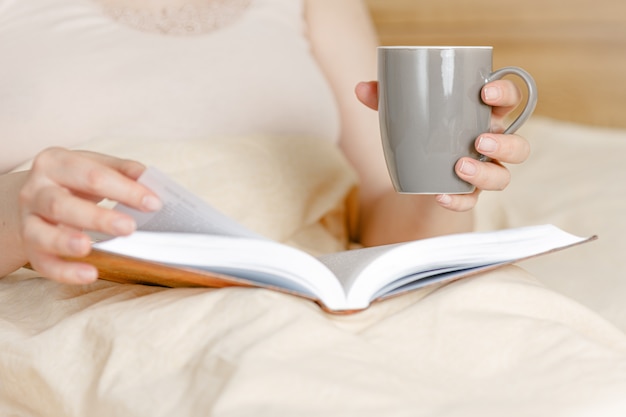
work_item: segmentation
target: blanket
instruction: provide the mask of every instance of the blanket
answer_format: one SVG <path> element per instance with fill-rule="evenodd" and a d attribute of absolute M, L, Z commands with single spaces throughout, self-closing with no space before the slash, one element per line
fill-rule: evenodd
<path fill-rule="evenodd" d="M 309 301 L 263 289 L 240 288 L 214 289 L 184 288 L 173 289 L 99 281 L 87 286 L 67 286 L 42 279 L 31 271 L 22 270 L 0 280 L 0 416 L 284 416 L 289 415 L 392 416 L 623 416 L 626 412 L 626 334 L 602 314 L 546 282 L 569 267 L 558 262 L 554 267 L 539 269 L 539 279 L 525 270 L 522 263 L 445 285 L 429 287 L 376 304 L 364 312 L 346 316 L 331 316 Z M 298 138 L 223 138 L 209 141 L 150 145 L 123 140 L 92 149 L 138 158 L 167 172 L 216 206 L 256 231 L 317 253 L 347 247 L 346 224 L 354 218 L 355 175 L 331 144 Z M 478 226 L 488 229 L 507 219 L 505 202 L 488 196 L 477 214 Z M 594 264 L 593 249 L 586 261 Z M 575 279 L 591 280 L 582 274 Z"/>
<path fill-rule="evenodd" d="M 524 263 L 524 267 L 548 286 L 584 304 L 600 314 L 626 332 L 626 309 L 623 300 L 626 295 L 626 205 L 626 168 L 622 161 L 626 151 L 626 130 L 588 126 L 541 117 L 535 117 L 521 129 L 520 133 L 530 141 L 532 152 L 528 161 L 520 165 L 509 167 L 512 172 L 512 182 L 503 192 L 483 194 L 475 211 L 477 230 L 488 230 L 544 223 L 552 223 L 575 234 L 583 235 L 598 234 L 600 238 L 594 243 Z"/>

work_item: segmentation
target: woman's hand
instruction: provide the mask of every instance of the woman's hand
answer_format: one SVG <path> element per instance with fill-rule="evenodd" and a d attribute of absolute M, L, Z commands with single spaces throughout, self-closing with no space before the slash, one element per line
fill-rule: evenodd
<path fill-rule="evenodd" d="M 69 262 L 63 258 L 78 258 L 88 255 L 91 249 L 91 240 L 82 230 L 95 231 L 117 236 L 130 234 L 137 228 L 132 218 L 119 212 L 97 206 L 97 202 L 107 198 L 143 211 L 155 211 L 161 208 L 161 203 L 155 194 L 135 181 L 146 167 L 136 162 L 89 152 L 71 151 L 60 148 L 51 148 L 42 152 L 36 157 L 19 195 L 22 249 L 31 266 L 44 276 L 61 282 L 74 283 L 88 283 L 97 279 L 97 270 L 93 266 L 78 262 Z"/>
<path fill-rule="evenodd" d="M 503 190 L 509 183 L 511 178 L 508 169 L 501 163 L 511 163 L 516 164 L 524 162 L 530 154 L 530 148 L 528 142 L 523 138 L 514 134 L 505 134 L 498 133 L 503 131 L 501 124 L 508 113 L 517 107 L 521 99 L 520 91 L 513 83 L 507 80 L 498 80 L 485 85 L 481 92 L 482 99 L 487 104 L 493 107 L 492 114 L 492 131 L 497 133 L 484 133 L 476 139 L 475 146 L 478 152 L 490 158 L 489 162 L 481 162 L 469 157 L 460 158 L 455 167 L 455 171 L 460 178 L 476 186 L 476 190 L 470 194 L 448 195 L 439 195 L 435 198 L 441 206 L 456 211 L 464 211 L 472 209 L 475 205 L 481 190 Z M 354 91 L 361 102 L 372 109 L 377 110 L 378 100 L 377 81 L 359 83 Z"/>

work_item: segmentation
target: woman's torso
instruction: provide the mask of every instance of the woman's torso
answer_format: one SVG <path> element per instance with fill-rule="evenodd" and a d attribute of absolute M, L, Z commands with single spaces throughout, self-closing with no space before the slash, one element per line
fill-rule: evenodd
<path fill-rule="evenodd" d="M 4 145 L 0 157 L 0 172 L 5 172 L 48 146 L 78 147 L 83 143 L 111 138 L 127 138 L 131 140 L 182 140 L 234 135 L 268 135 L 317 137 L 335 141 L 339 133 L 338 113 L 331 91 L 315 62 L 307 40 L 301 0 L 251 0 L 240 14 L 204 33 L 187 36 L 140 31 L 111 17 L 96 0 L 0 0 L 0 140 Z"/>

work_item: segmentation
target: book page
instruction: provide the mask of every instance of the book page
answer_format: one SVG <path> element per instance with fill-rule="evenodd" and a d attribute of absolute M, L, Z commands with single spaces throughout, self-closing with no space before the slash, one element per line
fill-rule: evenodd
<path fill-rule="evenodd" d="M 277 287 L 319 300 L 331 309 L 345 309 L 345 294 L 331 271 L 313 256 L 299 249 L 267 239 L 255 239 L 211 234 L 138 231 L 130 235 L 107 240 L 93 244 L 94 249 L 105 252 L 145 261 L 149 261 L 170 266 L 218 273 L 248 280 L 260 287 Z M 145 277 L 145 281 L 149 283 L 149 277 Z"/>
<path fill-rule="evenodd" d="M 129 237 L 112 239 L 104 245 L 98 244 L 94 246 L 106 251 L 141 259 L 236 275 L 257 281 L 260 286 L 273 287 L 277 286 L 318 298 L 331 310 L 356 310 L 366 308 L 372 300 L 432 282 L 470 273 L 477 268 L 512 262 L 594 239 L 574 236 L 551 225 L 534 226 L 488 232 L 449 235 L 416 241 L 346 251 L 315 258 L 307 253 L 260 236 L 215 209 L 154 168 L 148 168 L 138 181 L 153 190 L 162 200 L 164 207 L 157 213 L 144 213 L 119 204 L 115 209 L 129 214 L 136 220 L 140 231 Z M 418 284 L 415 280 L 428 279 Z"/>
<path fill-rule="evenodd" d="M 197 233 L 265 239 L 262 235 L 257 234 L 215 209 L 155 168 L 149 167 L 137 181 L 146 186 L 156 193 L 163 203 L 163 207 L 160 211 L 147 213 L 136 210 L 122 204 L 115 205 L 115 209 L 130 215 L 135 219 L 139 230 L 164 232 Z"/>
<path fill-rule="evenodd" d="M 472 273 L 481 267 L 490 268 L 494 265 L 510 263 L 595 239 L 575 236 L 565 232 L 552 225 L 541 225 L 486 232 L 479 232 L 447 235 L 422 240 L 362 249 L 328 255 L 318 258 L 337 275 L 347 294 L 348 304 L 356 308 L 367 306 L 370 301 L 387 294 L 421 286 L 413 281 L 428 278 L 429 283 Z"/>
<path fill-rule="evenodd" d="M 349 294 L 351 289 L 367 266 L 393 248 L 402 244 L 393 244 L 380 246 L 356 249 L 327 254 L 318 257 L 318 259 L 330 269 L 335 275 L 343 288 L 345 293 Z"/>

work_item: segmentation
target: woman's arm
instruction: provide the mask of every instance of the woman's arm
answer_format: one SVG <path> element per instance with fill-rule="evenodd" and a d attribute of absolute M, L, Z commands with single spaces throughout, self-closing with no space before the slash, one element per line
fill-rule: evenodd
<path fill-rule="evenodd" d="M 443 209 L 432 196 L 415 196 L 398 194 L 393 190 L 384 159 L 380 137 L 377 113 L 355 100 L 354 93 L 355 86 L 362 80 L 376 79 L 376 55 L 377 39 L 367 10 L 359 0 L 308 0 L 306 15 L 313 52 L 330 83 L 338 100 L 342 125 L 340 144 L 341 148 L 356 170 L 360 179 L 361 215 L 359 229 L 354 235 L 364 244 L 371 245 L 412 239 L 462 230 L 471 229 L 471 215 L 467 213 L 459 214 Z"/>
<path fill-rule="evenodd" d="M 0 176 L 0 193 L 3 197 L 0 201 L 0 254 L 0 278 L 23 266 L 27 261 L 25 253 L 22 249 L 23 245 L 20 233 L 20 221 L 19 210 L 17 202 L 17 197 L 27 178 L 27 172 L 19 172 Z"/>
<path fill-rule="evenodd" d="M 358 83 L 362 80 L 376 79 L 376 54 L 377 38 L 367 9 L 360 0 L 307 0 L 306 16 L 313 52 L 333 89 L 339 104 L 342 124 L 340 143 L 341 148 L 356 170 L 360 178 L 361 217 L 359 228 L 353 235 L 366 245 L 372 245 L 421 238 L 429 236 L 472 230 L 473 217 L 469 210 L 475 205 L 480 189 L 496 190 L 506 187 L 510 177 L 507 169 L 496 161 L 521 162 L 528 156 L 528 145 L 522 138 L 512 135 L 483 135 L 476 142 L 488 147 L 480 152 L 495 159 L 493 163 L 482 163 L 469 158 L 462 158 L 455 168 L 460 177 L 477 186 L 477 191 L 469 195 L 452 195 L 428 196 L 399 194 L 394 191 L 385 164 L 380 137 L 377 114 L 354 99 L 355 85 L 358 98 L 368 106 L 375 109 L 377 102 L 376 82 Z M 519 102 L 520 96 L 515 86 L 506 80 L 489 84 L 483 90 L 483 99 L 492 106 L 500 106 L 494 112 L 494 123 Z"/>

